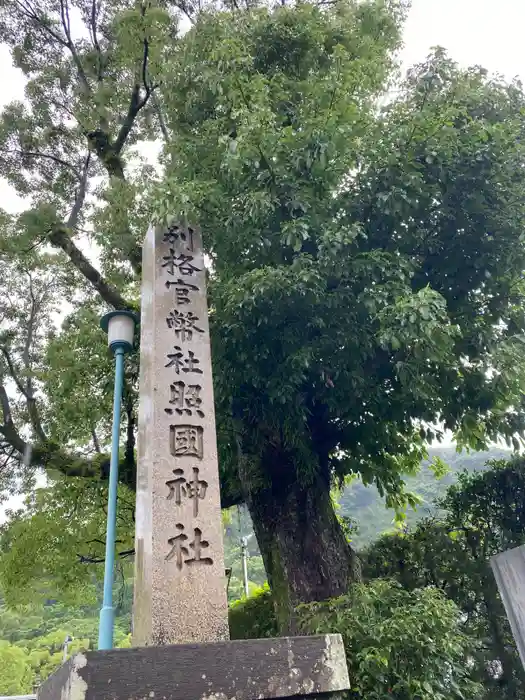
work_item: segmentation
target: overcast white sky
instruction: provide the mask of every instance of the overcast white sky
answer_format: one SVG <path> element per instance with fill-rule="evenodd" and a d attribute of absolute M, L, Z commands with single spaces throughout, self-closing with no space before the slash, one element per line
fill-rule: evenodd
<path fill-rule="evenodd" d="M 424 58 L 431 46 L 442 45 L 448 50 L 452 58 L 464 65 L 480 64 L 492 72 L 499 72 L 509 79 L 518 76 L 525 81 L 525 49 L 521 48 L 523 44 L 523 33 L 525 25 L 525 2 L 521 0 L 413 0 L 411 9 L 405 29 L 405 46 L 403 58 L 407 66 Z"/>
<path fill-rule="evenodd" d="M 480 64 L 492 72 L 499 73 L 509 80 L 517 76 L 525 82 L 525 48 L 521 48 L 525 26 L 525 0 L 412 0 L 412 5 L 405 28 L 404 37 L 403 63 L 405 68 L 425 59 L 431 47 L 438 45 L 445 47 L 452 58 L 464 66 Z M 0 94 L 0 108 L 14 99 L 23 99 L 24 84 L 19 72 L 12 67 L 10 56 L 5 46 L 0 46 L 0 63 L 3 69 L 2 90 Z M 10 211 L 20 211 L 22 204 L 13 191 L 0 178 L 0 207 Z M 0 523 L 4 511 L 0 508 Z"/>

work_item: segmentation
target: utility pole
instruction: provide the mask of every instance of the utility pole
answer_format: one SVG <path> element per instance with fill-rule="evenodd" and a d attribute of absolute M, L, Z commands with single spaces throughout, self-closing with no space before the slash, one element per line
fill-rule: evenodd
<path fill-rule="evenodd" d="M 248 575 L 247 552 L 247 548 L 248 538 L 244 536 L 241 539 L 242 556 L 243 570 L 244 590 L 246 599 L 249 595 L 249 584 Z"/>
<path fill-rule="evenodd" d="M 64 663 L 67 661 L 68 649 L 69 643 L 73 641 L 73 638 L 69 635 L 67 635 L 64 642 L 63 649 L 63 658 L 62 662 Z"/>
<path fill-rule="evenodd" d="M 251 537 L 253 537 L 254 533 L 251 533 L 247 536 L 241 537 L 242 562 L 243 568 L 243 577 L 245 597 L 248 598 L 249 596 L 249 590 L 248 567 L 248 542 Z"/>

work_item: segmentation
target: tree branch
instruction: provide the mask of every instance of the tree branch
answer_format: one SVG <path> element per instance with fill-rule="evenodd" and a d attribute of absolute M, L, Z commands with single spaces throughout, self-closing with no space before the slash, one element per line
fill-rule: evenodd
<path fill-rule="evenodd" d="M 104 545 L 105 544 L 105 540 L 98 538 L 94 538 L 87 541 L 86 540 L 86 544 L 90 544 L 95 543 Z M 121 544 L 124 540 L 116 539 L 115 542 L 117 544 Z"/>
<path fill-rule="evenodd" d="M 95 427 L 93 427 L 91 431 L 92 438 L 95 451 L 97 454 L 101 454 L 102 452 L 100 444 L 98 437 L 96 433 Z"/>
<path fill-rule="evenodd" d="M 165 141 L 168 142 L 170 138 L 169 134 L 164 117 L 161 106 L 156 93 L 154 92 L 151 97 L 152 102 L 159 122 L 160 129 Z"/>
<path fill-rule="evenodd" d="M 57 447 L 47 442 L 34 446 L 23 439 L 14 425 L 10 408 L 9 398 L 3 384 L 0 384 L 0 404 L 3 414 L 3 423 L 0 427 L 0 432 L 7 443 L 19 454 L 21 459 L 27 460 L 26 466 L 52 467 L 68 476 L 99 476 L 103 465 L 101 463 L 96 465 L 88 460 L 67 455 Z"/>
<path fill-rule="evenodd" d="M 192 25 L 196 25 L 196 20 L 193 14 L 194 8 L 189 5 L 185 0 L 177 0 L 174 4 L 188 19 Z"/>
<path fill-rule="evenodd" d="M 68 41 L 71 41 L 71 29 L 69 13 L 69 9 L 67 0 L 61 0 L 60 3 L 61 19 L 63 28 Z"/>
<path fill-rule="evenodd" d="M 134 120 L 141 108 L 140 91 L 140 85 L 136 84 L 135 85 L 132 92 L 127 114 L 122 125 L 114 145 L 115 154 L 119 154 L 124 146 L 126 141 L 133 126 Z"/>
<path fill-rule="evenodd" d="M 78 556 L 79 563 L 86 563 L 90 564 L 105 563 L 105 557 L 100 558 L 96 558 L 82 555 L 77 553 L 77 558 Z M 120 559 L 135 555 L 135 549 L 130 550 L 126 550 L 122 552 L 117 553 L 117 555 Z"/>
<path fill-rule="evenodd" d="M 91 154 L 89 151 L 84 162 L 83 170 L 73 207 L 67 222 L 67 227 L 70 229 L 75 229 L 78 221 L 79 214 L 84 203 L 87 189 L 87 182 L 90 162 Z"/>
<path fill-rule="evenodd" d="M 27 399 L 27 406 L 31 424 L 39 440 L 44 441 L 48 439 L 43 429 L 38 410 L 36 400 L 33 395 L 32 397 Z"/>
<path fill-rule="evenodd" d="M 20 11 L 23 16 L 37 24 L 39 28 L 48 34 L 63 47 L 67 47 L 67 41 L 58 33 L 53 30 L 50 25 L 41 17 L 37 13 L 34 7 L 33 8 L 29 2 L 26 3 L 21 0 L 15 0 L 15 5 Z"/>
<path fill-rule="evenodd" d="M 65 227 L 56 227 L 49 236 L 50 243 L 63 250 L 77 269 L 93 286 L 98 292 L 104 301 L 115 309 L 129 309 L 130 305 L 121 295 L 117 288 L 106 281 L 100 273 L 89 261 L 74 243 Z"/>
<path fill-rule="evenodd" d="M 61 20 L 65 35 L 67 39 L 66 46 L 70 53 L 77 70 L 80 81 L 87 95 L 91 93 L 91 89 L 81 62 L 74 45 L 71 35 L 71 28 L 70 21 L 68 0 L 60 0 L 60 8 Z"/>
<path fill-rule="evenodd" d="M 97 32 L 97 26 L 98 14 L 100 7 L 99 3 L 97 6 L 97 0 L 92 0 L 90 23 L 90 30 L 94 47 L 97 52 L 97 61 L 98 65 L 97 72 L 97 78 L 100 83 L 103 77 L 103 65 L 102 52 L 98 41 Z"/>
<path fill-rule="evenodd" d="M 5 388 L 3 384 L 4 383 L 0 383 L 0 405 L 2 409 L 3 419 L 3 423 L 0 427 L 0 431 L 4 434 L 4 432 L 7 426 L 12 423 L 12 416 L 11 412 L 9 399 Z"/>
<path fill-rule="evenodd" d="M 20 149 L 2 149 L 0 152 L 6 155 L 17 155 L 24 157 L 47 159 L 52 161 L 70 170 L 80 179 L 80 174 L 76 167 L 70 163 L 56 156 L 49 154 L 37 152 L 27 151 Z"/>
<path fill-rule="evenodd" d="M 38 306 L 36 299 L 33 292 L 33 287 L 31 274 L 27 271 L 27 275 L 29 280 L 29 292 L 31 299 L 31 307 L 27 327 L 27 335 L 22 356 L 27 375 L 26 378 L 26 391 L 25 395 L 28 396 L 32 394 L 32 381 L 29 374 L 30 364 L 30 350 L 33 338 L 34 328 Z"/>
<path fill-rule="evenodd" d="M 125 181 L 125 175 L 123 165 L 119 154 L 116 152 L 115 147 L 110 141 L 106 133 L 100 128 L 90 132 L 84 132 L 92 150 L 94 150 L 101 163 L 106 170 L 109 176 Z M 135 273 L 140 276 L 142 264 L 142 252 L 140 246 L 134 245 L 129 252 L 127 256 Z"/>
<path fill-rule="evenodd" d="M 32 277 L 28 272 L 29 280 L 29 288 L 31 299 L 31 309 L 27 327 L 27 335 L 23 353 L 23 360 L 26 373 L 26 390 L 25 394 L 28 412 L 31 424 L 38 439 L 43 442 L 48 439 L 43 429 L 38 410 L 36 399 L 33 392 L 33 384 L 31 374 L 31 355 L 30 351 L 33 339 L 35 323 L 39 305 L 33 293 Z"/>
<path fill-rule="evenodd" d="M 11 376 L 15 383 L 17 388 L 23 396 L 27 399 L 27 395 L 26 390 L 15 368 L 14 363 L 7 348 L 4 345 L 0 346 L 0 351 L 3 355 L 7 363 L 8 369 Z"/>
<path fill-rule="evenodd" d="M 15 452 L 16 452 L 15 448 L 9 445 L 10 449 L 6 452 L 3 454 L 5 455 L 0 465 L 0 476 L 4 469 L 7 473 L 7 468 Z M 0 445 L 1 448 L 3 448 L 3 445 Z"/>
<path fill-rule="evenodd" d="M 147 83 L 147 66 L 149 51 L 149 45 L 148 40 L 144 37 L 143 44 L 143 55 L 141 72 L 143 85 L 145 90 L 145 94 L 143 98 L 140 97 L 141 85 L 137 80 L 133 88 L 127 114 L 122 125 L 114 145 L 114 152 L 119 155 L 126 141 L 133 126 L 136 117 L 140 111 L 146 104 L 154 88 Z M 145 8 L 143 8 L 143 15 L 145 12 Z"/>
<path fill-rule="evenodd" d="M 87 78 L 71 37 L 70 27 L 69 8 L 66 0 L 60 0 L 60 4 L 61 24 L 65 34 L 65 38 L 59 33 L 52 28 L 51 22 L 45 17 L 39 15 L 37 11 L 29 2 L 22 0 L 14 0 L 14 4 L 25 18 L 36 24 L 39 29 L 47 34 L 63 47 L 68 49 L 76 66 L 80 81 L 85 91 L 90 94 L 91 90 Z"/>
<path fill-rule="evenodd" d="M 127 257 L 134 271 L 137 275 L 141 275 L 142 265 L 142 249 L 140 245 L 135 245 L 133 249 L 129 253 Z"/>
<path fill-rule="evenodd" d="M 20 455 L 23 455 L 27 447 L 25 442 L 21 437 L 15 427 L 12 418 L 9 399 L 7 392 L 3 384 L 0 382 L 0 406 L 2 407 L 3 417 L 3 423 L 0 427 L 0 432 L 4 437 L 7 443 L 13 447 Z"/>

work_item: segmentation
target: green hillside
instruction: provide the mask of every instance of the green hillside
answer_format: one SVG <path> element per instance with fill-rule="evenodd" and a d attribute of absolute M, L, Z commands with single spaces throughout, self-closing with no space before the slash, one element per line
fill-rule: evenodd
<path fill-rule="evenodd" d="M 407 514 L 407 524 L 412 523 L 435 512 L 435 502 L 443 496 L 448 486 L 455 482 L 458 474 L 464 470 L 471 472 L 483 470 L 487 461 L 497 459 L 508 459 L 510 451 L 500 448 L 493 448 L 485 452 L 457 453 L 454 447 L 438 447 L 429 449 L 429 460 L 423 464 L 419 473 L 415 476 L 406 479 L 408 489 L 414 492 L 423 500 L 417 511 L 409 510 Z M 379 495 L 375 487 L 366 487 L 359 481 L 355 481 L 345 489 L 339 500 L 341 515 L 356 522 L 357 529 L 352 538 L 358 549 L 374 540 L 378 535 L 393 528 L 394 511 L 385 508 L 384 501 Z M 436 457 L 440 458 L 449 466 L 449 472 L 439 480 L 428 465 Z"/>

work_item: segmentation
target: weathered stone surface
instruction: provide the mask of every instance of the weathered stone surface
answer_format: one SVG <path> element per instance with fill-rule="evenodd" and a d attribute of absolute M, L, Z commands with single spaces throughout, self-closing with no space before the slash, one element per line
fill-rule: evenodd
<path fill-rule="evenodd" d="M 490 562 L 507 615 L 520 656 L 522 663 L 525 669 L 525 544 L 492 557 Z"/>
<path fill-rule="evenodd" d="M 141 310 L 141 352 L 136 523 L 135 585 L 133 619 L 133 642 L 137 646 L 224 640 L 228 638 L 226 583 L 224 564 L 213 393 L 204 259 L 198 230 L 173 226 L 168 229 L 150 228 L 143 245 L 143 276 Z"/>
<path fill-rule="evenodd" d="M 114 650 L 78 654 L 63 666 L 44 683 L 38 694 L 38 700 L 256 700 L 279 698 L 310 698 L 322 696 L 332 700 L 350 687 L 341 635 L 321 636 L 240 641 L 199 645 L 183 645 Z"/>

